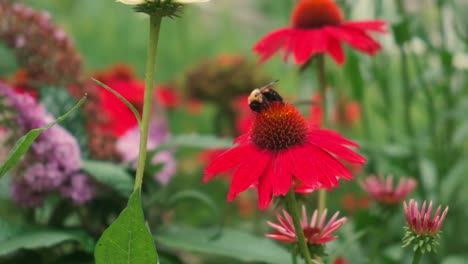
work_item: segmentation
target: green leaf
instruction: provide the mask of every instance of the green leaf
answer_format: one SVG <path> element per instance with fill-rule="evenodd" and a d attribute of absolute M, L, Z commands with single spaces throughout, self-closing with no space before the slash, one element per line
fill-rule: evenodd
<path fill-rule="evenodd" d="M 70 111 L 56 119 L 55 121 L 43 127 L 34 129 L 30 131 L 16 142 L 12 149 L 9 153 L 4 163 L 0 168 L 0 178 L 3 176 L 18 163 L 21 158 L 27 151 L 36 138 L 44 131 L 48 129 L 54 125 L 64 120 L 76 110 L 84 103 L 88 96 L 84 96 Z"/>
<path fill-rule="evenodd" d="M 249 262 L 257 262 L 279 264 L 290 263 L 290 256 L 289 252 L 271 240 L 265 237 L 257 237 L 248 233 L 238 230 L 224 228 L 219 238 L 213 239 L 214 229 L 198 229 L 186 227 L 179 227 L 170 229 L 164 233 L 158 234 L 155 238 L 157 242 L 167 247 L 179 250 L 183 250 L 201 253 L 222 257 L 228 257 L 242 261 Z"/>
<path fill-rule="evenodd" d="M 145 224 L 143 212 L 141 205 L 141 193 L 137 189 L 130 197 L 128 205 L 122 212 L 117 219 L 103 234 L 97 243 L 95 251 L 95 256 L 96 264 L 105 264 L 109 263 L 116 264 L 154 264 L 158 263 L 158 258 L 155 246 L 154 241 L 148 228 Z"/>
<path fill-rule="evenodd" d="M 9 222 L 4 220 L 0 220 L 0 256 L 8 254 L 20 249 L 34 249 L 50 247 L 66 242 L 70 242 L 72 241 L 79 242 L 86 249 L 92 250 L 93 244 L 93 240 L 85 233 L 77 231 L 70 231 L 46 229 L 30 226 L 25 226 L 15 223 Z"/>
<path fill-rule="evenodd" d="M 125 197 L 127 197 L 131 194 L 133 190 L 134 180 L 126 171 L 125 167 L 109 162 L 86 160 L 82 160 L 82 170 L 87 173 L 99 182 L 103 183 L 108 185 L 121 194 Z"/>
<path fill-rule="evenodd" d="M 93 78 L 91 79 L 96 82 L 96 83 L 110 92 L 117 97 L 132 111 L 137 121 L 140 126 L 141 118 L 141 117 L 138 111 L 129 101 L 116 91 L 103 83 Z"/>

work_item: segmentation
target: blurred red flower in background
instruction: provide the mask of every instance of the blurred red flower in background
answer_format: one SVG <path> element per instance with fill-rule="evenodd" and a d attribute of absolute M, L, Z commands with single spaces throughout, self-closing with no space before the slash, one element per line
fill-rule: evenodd
<path fill-rule="evenodd" d="M 180 96 L 177 92 L 174 86 L 167 84 L 169 85 L 160 85 L 156 86 L 155 91 L 158 101 L 163 107 L 167 109 L 171 109 L 175 108 L 180 105 L 181 101 L 181 97 Z"/>
<path fill-rule="evenodd" d="M 364 197 L 358 196 L 352 193 L 348 193 L 343 195 L 341 199 L 341 203 L 344 209 L 351 213 L 356 212 L 354 211 L 359 210 L 368 209 L 370 204 L 370 199 L 369 201 L 368 197 Z"/>
<path fill-rule="evenodd" d="M 36 99 L 38 95 L 36 87 L 33 86 L 32 81 L 27 71 L 22 69 L 20 69 L 16 71 L 11 79 L 10 83 L 14 90 L 20 94 L 25 93 L 29 94 L 32 97 Z"/>
<path fill-rule="evenodd" d="M 350 264 L 350 262 L 346 260 L 346 259 L 342 257 L 339 257 L 334 260 L 333 264 Z"/>
<path fill-rule="evenodd" d="M 385 28 L 386 22 L 378 20 L 356 21 L 345 21 L 341 12 L 337 4 L 332 0 L 300 0 L 293 11 L 291 19 L 291 26 L 273 31 L 261 39 L 253 48 L 254 52 L 260 55 L 260 63 L 267 60 L 281 49 L 283 49 L 283 59 L 285 60 L 293 54 L 296 64 L 301 65 L 307 62 L 315 53 L 327 53 L 340 65 L 344 63 L 345 57 L 341 42 L 345 42 L 353 48 L 370 55 L 373 55 L 381 49 L 381 45 L 369 36 L 368 32 L 386 33 Z"/>
<path fill-rule="evenodd" d="M 130 66 L 122 64 L 118 64 L 103 72 L 95 73 L 95 79 L 99 80 L 120 94 L 126 99 L 141 113 L 144 100 L 145 85 L 144 81 L 137 78 Z M 137 121 L 130 109 L 114 95 L 105 89 L 100 88 L 100 95 L 102 111 L 106 114 L 107 118 L 101 128 L 104 131 L 111 131 L 115 136 L 120 137 L 127 131 L 137 125 Z M 164 108 L 173 108 L 179 105 L 181 99 L 172 85 L 158 85 L 155 89 L 154 97 Z"/>
<path fill-rule="evenodd" d="M 341 125 L 345 127 L 349 127 L 354 125 L 360 121 L 361 117 L 361 108 L 359 102 L 350 100 L 342 96 L 338 100 L 336 106 L 332 111 L 332 120 L 331 120 L 334 124 Z M 323 115 L 321 106 L 322 102 L 322 99 L 319 93 L 315 93 L 312 98 L 313 103 L 310 108 L 310 116 L 309 121 L 314 124 L 318 126 L 322 126 L 322 121 Z"/>
<path fill-rule="evenodd" d="M 383 204 L 392 205 L 401 203 L 408 195 L 409 193 L 413 191 L 417 184 L 416 180 L 409 178 L 400 178 L 397 186 L 395 188 L 393 185 L 393 176 L 388 176 L 385 180 L 383 176 L 378 177 L 373 175 L 368 177 L 363 181 L 359 181 L 361 186 L 373 199 Z"/>
<path fill-rule="evenodd" d="M 246 96 L 240 96 L 235 99 L 233 103 L 233 107 L 236 111 L 236 121 L 235 119 L 236 124 L 235 124 L 238 135 L 241 135 L 246 133 L 249 131 L 254 120 L 254 116 L 252 113 L 248 104 L 248 95 L 244 95 Z"/>
<path fill-rule="evenodd" d="M 123 65 L 116 65 L 103 73 L 95 75 L 96 79 L 102 82 L 117 92 L 130 102 L 141 114 L 144 98 L 145 85 L 143 81 L 138 80 L 129 66 Z M 113 94 L 105 89 L 101 88 L 100 90 L 102 111 L 106 113 L 107 119 L 101 128 L 105 131 L 111 131 L 115 136 L 120 137 L 128 130 L 137 125 L 137 121 L 130 109 Z"/>

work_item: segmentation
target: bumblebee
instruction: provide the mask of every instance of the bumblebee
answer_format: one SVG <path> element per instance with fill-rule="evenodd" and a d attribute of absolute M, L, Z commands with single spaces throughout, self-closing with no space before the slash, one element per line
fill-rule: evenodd
<path fill-rule="evenodd" d="M 270 87 L 279 82 L 276 80 L 260 88 L 254 89 L 250 94 L 248 98 L 248 103 L 251 110 L 255 112 L 260 112 L 274 102 L 278 102 L 284 105 L 283 99 L 279 93 Z"/>

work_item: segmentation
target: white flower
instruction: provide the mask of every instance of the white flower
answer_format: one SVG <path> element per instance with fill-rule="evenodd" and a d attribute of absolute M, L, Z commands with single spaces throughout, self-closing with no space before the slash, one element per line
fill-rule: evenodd
<path fill-rule="evenodd" d="M 117 0 L 117 2 L 120 2 L 124 4 L 130 5 L 134 5 L 141 4 L 147 2 L 152 2 L 152 0 L 147 1 L 145 0 Z M 211 0 L 173 0 L 173 2 L 178 3 L 184 4 L 195 3 L 207 2 Z"/>

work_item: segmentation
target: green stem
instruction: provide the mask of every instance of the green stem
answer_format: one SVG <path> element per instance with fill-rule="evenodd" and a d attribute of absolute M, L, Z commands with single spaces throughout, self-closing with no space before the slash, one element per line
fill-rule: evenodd
<path fill-rule="evenodd" d="M 330 123 L 330 116 L 328 112 L 327 88 L 327 84 L 325 70 L 325 58 L 324 54 L 319 54 L 317 57 L 317 76 L 319 84 L 319 88 L 321 99 L 322 117 L 323 127 L 328 127 Z M 318 211 L 319 217 L 325 208 L 326 202 L 326 190 L 321 188 L 318 192 Z"/>
<path fill-rule="evenodd" d="M 148 46 L 147 61 L 146 65 L 145 88 L 143 111 L 140 129 L 140 136 L 139 155 L 136 173 L 136 178 L 134 187 L 134 191 L 141 190 L 143 180 L 144 170 L 146 162 L 147 145 L 150 115 L 152 106 L 154 86 L 154 79 L 156 58 L 156 54 L 162 17 L 158 15 L 150 15 L 150 24 Z"/>
<path fill-rule="evenodd" d="M 293 222 L 297 237 L 299 246 L 304 259 L 307 264 L 313 264 L 307 244 L 300 221 L 300 217 L 294 190 L 292 187 L 287 194 L 286 197 L 286 201 L 288 210 L 293 220 Z"/>
<path fill-rule="evenodd" d="M 293 264 L 297 264 L 297 255 L 294 249 L 291 255 L 292 257 L 292 262 Z"/>
<path fill-rule="evenodd" d="M 420 251 L 421 250 L 417 250 L 414 254 L 412 264 L 418 264 L 420 262 L 422 255 Z"/>

